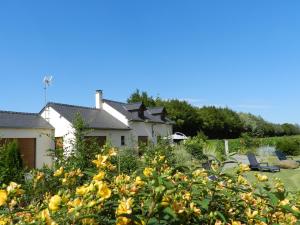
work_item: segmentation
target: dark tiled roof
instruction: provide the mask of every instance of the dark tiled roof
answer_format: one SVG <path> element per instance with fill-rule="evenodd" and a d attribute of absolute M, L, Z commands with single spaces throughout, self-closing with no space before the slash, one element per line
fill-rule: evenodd
<path fill-rule="evenodd" d="M 158 123 L 169 123 L 173 122 L 166 118 L 167 119 L 163 120 L 159 117 L 152 115 L 150 111 L 149 110 L 145 110 L 144 113 L 144 117 L 142 118 L 141 119 L 137 113 L 130 112 L 128 109 L 128 106 L 129 104 L 120 102 L 104 99 L 105 104 L 106 103 L 125 116 L 126 116 L 127 119 L 131 121 L 142 121 Z M 141 107 L 142 103 L 134 103 L 129 105 L 140 105 Z"/>
<path fill-rule="evenodd" d="M 56 103 L 48 103 L 47 107 L 48 106 L 52 107 L 54 109 L 64 117 L 70 122 L 73 123 L 74 120 L 77 113 L 79 113 L 82 117 L 85 122 L 90 128 L 97 129 L 109 129 L 122 130 L 126 130 L 130 129 L 130 128 L 115 118 L 105 111 L 94 108 L 86 107 L 71 105 Z"/>
<path fill-rule="evenodd" d="M 12 111 L 0 111 L 0 127 L 3 128 L 29 128 L 50 129 L 54 129 L 47 121 L 38 114 L 34 113 L 10 112 Z"/>
<path fill-rule="evenodd" d="M 151 107 L 153 108 L 148 108 L 148 110 L 152 115 L 161 114 L 165 113 L 166 112 L 164 107 Z"/>
<path fill-rule="evenodd" d="M 136 111 L 142 108 L 143 107 L 144 107 L 142 102 L 137 102 L 139 103 L 133 103 L 125 104 L 124 106 L 126 110 L 131 111 Z"/>

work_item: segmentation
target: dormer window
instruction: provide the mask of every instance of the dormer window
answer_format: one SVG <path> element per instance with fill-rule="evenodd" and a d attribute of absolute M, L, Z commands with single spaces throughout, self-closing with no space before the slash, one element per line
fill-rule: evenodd
<path fill-rule="evenodd" d="M 144 113 L 144 112 L 146 109 L 145 105 L 141 102 L 139 103 L 132 103 L 125 105 L 126 110 L 130 112 L 131 113 L 133 117 L 138 117 L 138 118 L 143 120 L 145 118 Z"/>
<path fill-rule="evenodd" d="M 153 108 L 149 108 L 148 110 L 151 115 L 158 118 L 163 121 L 167 120 L 166 119 L 167 112 L 166 111 L 164 107 L 155 107 Z"/>

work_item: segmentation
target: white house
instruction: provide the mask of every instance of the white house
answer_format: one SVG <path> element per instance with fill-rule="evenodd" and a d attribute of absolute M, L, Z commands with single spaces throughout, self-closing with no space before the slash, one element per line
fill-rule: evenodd
<path fill-rule="evenodd" d="M 0 146 L 6 142 L 14 140 L 18 142 L 20 150 L 21 155 L 23 159 L 23 163 L 29 168 L 41 168 L 45 164 L 51 164 L 51 156 L 50 158 L 48 150 L 54 148 L 53 136 L 54 134 L 54 128 L 44 119 L 38 114 L 30 113 L 25 113 L 5 111 L 0 111 Z"/>
<path fill-rule="evenodd" d="M 65 150 L 69 150 L 71 147 L 70 143 L 74 138 L 74 132 L 73 123 L 76 115 L 78 112 L 91 130 L 91 132 L 87 136 L 96 137 L 101 145 L 108 141 L 114 146 L 119 147 L 135 147 L 141 142 L 149 142 L 157 143 L 158 139 L 172 134 L 172 123 L 166 116 L 166 111 L 163 107 L 151 108 L 147 109 L 143 103 L 138 103 L 128 104 L 105 99 L 102 96 L 102 91 L 98 90 L 97 89 L 95 97 L 96 98 L 95 107 L 87 107 L 56 103 L 48 103 L 39 114 L 55 128 L 55 133 L 56 143 L 62 143 Z"/>
<path fill-rule="evenodd" d="M 51 102 L 44 107 L 39 114 L 0 111 L 0 145 L 7 141 L 14 139 L 18 140 L 22 156 L 26 165 L 31 168 L 39 168 L 46 164 L 51 164 L 51 159 L 48 155 L 47 149 L 54 149 L 62 146 L 66 153 L 72 150 L 72 142 L 74 139 L 74 132 L 73 123 L 77 114 L 79 114 L 90 129 L 86 137 L 95 137 L 98 141 L 99 145 L 102 145 L 108 141 L 115 147 L 136 147 L 141 143 L 149 143 L 147 142 L 157 143 L 158 139 L 170 136 L 172 133 L 172 122 L 166 116 L 166 111 L 164 107 L 146 108 L 143 103 L 125 103 L 104 99 L 102 96 L 102 91 L 98 90 L 96 93 L 96 102 L 95 107 L 78 106 Z"/>

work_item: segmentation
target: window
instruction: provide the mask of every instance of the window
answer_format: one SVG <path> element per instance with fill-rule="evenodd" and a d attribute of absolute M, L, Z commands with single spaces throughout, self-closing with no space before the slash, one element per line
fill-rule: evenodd
<path fill-rule="evenodd" d="M 139 146 L 147 145 L 148 143 L 148 136 L 138 136 L 138 142 Z"/>
<path fill-rule="evenodd" d="M 97 143 L 99 147 L 103 148 L 102 147 L 106 144 L 106 136 L 85 136 L 85 140 L 88 145 L 90 145 L 94 143 Z"/>
<path fill-rule="evenodd" d="M 55 149 L 63 149 L 63 137 L 55 137 Z"/>
<path fill-rule="evenodd" d="M 121 136 L 121 146 L 124 146 L 125 144 L 125 136 Z"/>

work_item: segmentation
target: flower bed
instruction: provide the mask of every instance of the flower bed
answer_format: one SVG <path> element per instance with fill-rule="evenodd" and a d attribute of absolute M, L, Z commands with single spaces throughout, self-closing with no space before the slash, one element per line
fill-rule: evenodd
<path fill-rule="evenodd" d="M 300 216 L 300 205 L 299 196 L 292 195 L 286 191 L 283 184 L 277 179 L 274 188 L 266 184 L 268 179 L 265 175 L 257 174 L 257 184 L 251 185 L 242 174 L 250 168 L 245 165 L 240 165 L 234 176 L 222 174 L 216 164 L 212 166 L 212 171 L 207 171 L 198 167 L 192 170 L 185 168 L 173 168 L 166 156 L 159 153 L 146 160 L 145 167 L 136 171 L 130 175 L 118 174 L 116 165 L 111 162 L 116 154 L 115 149 L 108 149 L 97 155 L 93 162 L 96 172 L 83 172 L 76 168 L 67 171 L 64 167 L 60 167 L 49 176 L 41 172 L 36 172 L 31 186 L 24 191 L 21 185 L 12 182 L 0 190 L 0 224 L 52 224 L 120 224 L 217 224 L 296 224 Z M 53 193 L 44 185 L 49 179 L 58 184 L 57 191 Z M 38 198 L 30 193 L 35 191 L 39 188 L 42 197 Z M 216 179 L 210 179 L 212 174 Z M 41 192 L 40 187 L 45 187 Z"/>

